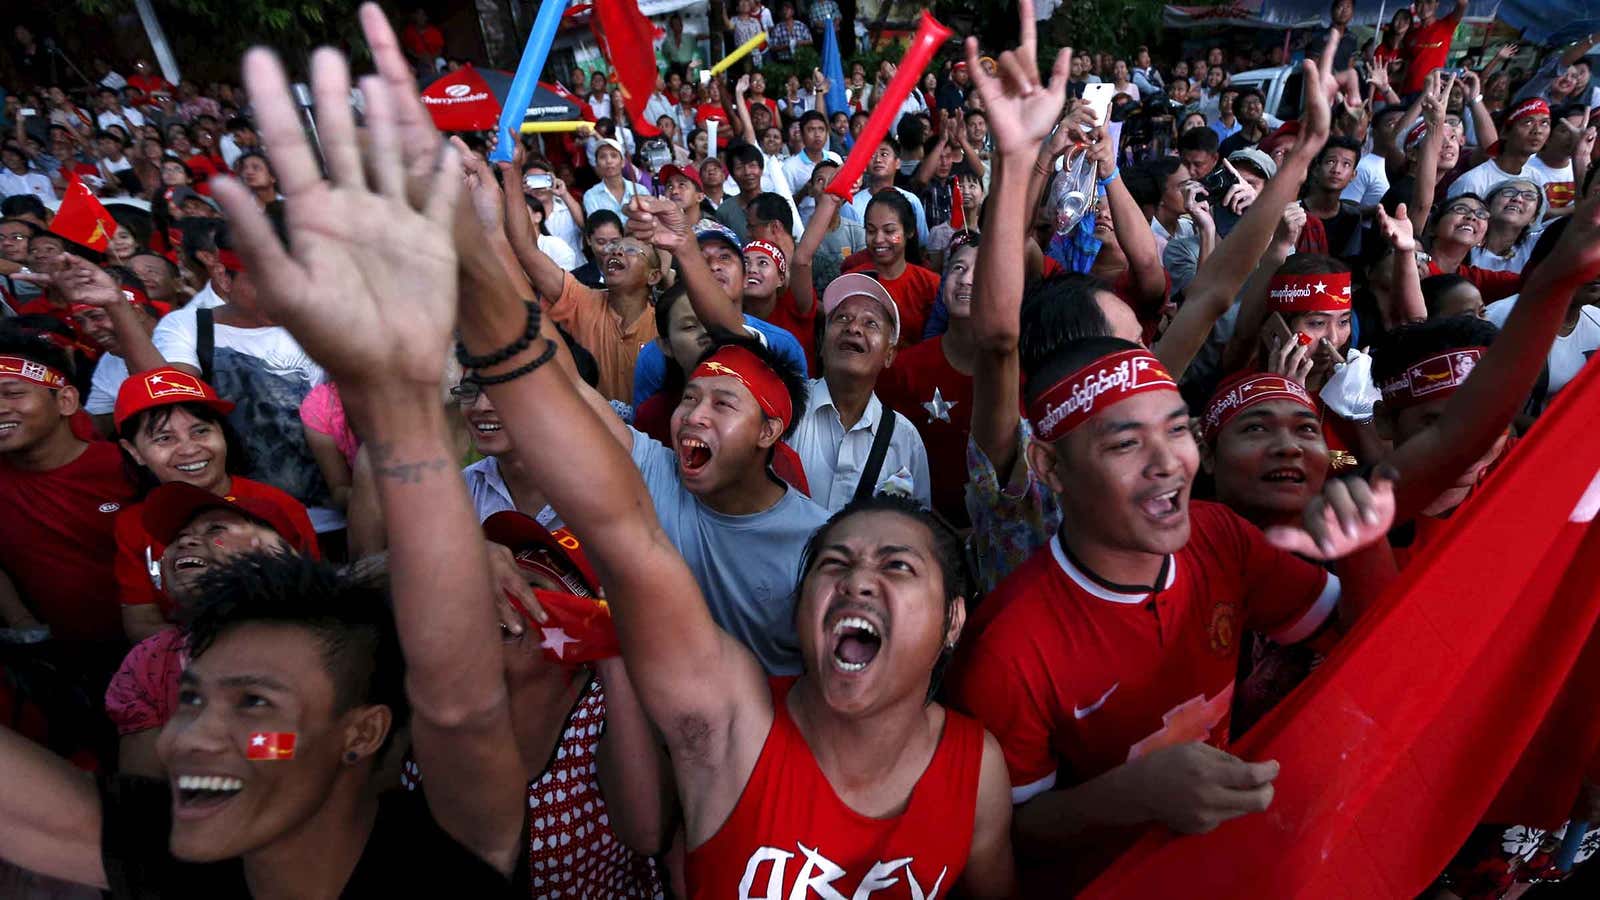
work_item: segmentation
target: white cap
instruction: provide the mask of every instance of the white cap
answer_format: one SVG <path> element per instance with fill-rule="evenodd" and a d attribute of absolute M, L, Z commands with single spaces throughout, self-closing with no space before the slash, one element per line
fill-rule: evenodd
<path fill-rule="evenodd" d="M 884 286 L 874 277 L 861 273 L 849 273 L 835 278 L 825 290 L 821 309 L 825 317 L 830 316 L 834 310 L 846 300 L 858 296 L 865 296 L 878 302 L 885 310 L 891 324 L 890 343 L 897 343 L 900 331 L 899 311 L 896 303 Z"/>
<path fill-rule="evenodd" d="M 627 155 L 623 145 L 619 139 L 602 137 L 597 136 L 596 139 L 598 145 L 612 148 L 626 161 Z M 597 145 L 596 152 L 598 152 L 599 147 Z"/>

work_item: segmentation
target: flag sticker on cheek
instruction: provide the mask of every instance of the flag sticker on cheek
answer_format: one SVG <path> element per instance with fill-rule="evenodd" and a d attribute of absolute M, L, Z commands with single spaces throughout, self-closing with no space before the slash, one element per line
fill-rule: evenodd
<path fill-rule="evenodd" d="M 287 760 L 293 758 L 296 739 L 296 734 L 292 732 L 258 732 L 251 734 L 247 746 L 246 756 L 248 760 Z"/>

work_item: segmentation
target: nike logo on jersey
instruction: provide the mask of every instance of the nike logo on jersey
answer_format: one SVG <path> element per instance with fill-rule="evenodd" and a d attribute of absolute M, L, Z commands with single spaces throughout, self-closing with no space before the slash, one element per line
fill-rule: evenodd
<path fill-rule="evenodd" d="M 1081 708 L 1075 705 L 1073 709 L 1074 719 L 1081 720 L 1101 708 L 1112 694 L 1119 688 L 1120 682 L 1114 684 L 1109 688 L 1094 702 L 1086 707 Z"/>

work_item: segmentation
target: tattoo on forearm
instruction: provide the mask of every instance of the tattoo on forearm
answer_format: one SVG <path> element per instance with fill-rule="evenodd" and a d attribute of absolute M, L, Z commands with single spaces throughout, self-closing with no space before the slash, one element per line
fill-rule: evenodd
<path fill-rule="evenodd" d="M 420 483 L 426 475 L 437 472 L 450 466 L 450 460 L 443 458 L 435 458 L 415 461 L 397 459 L 396 448 L 384 443 L 373 443 L 369 448 L 373 472 L 376 478 L 396 481 L 403 484 L 413 484 Z"/>

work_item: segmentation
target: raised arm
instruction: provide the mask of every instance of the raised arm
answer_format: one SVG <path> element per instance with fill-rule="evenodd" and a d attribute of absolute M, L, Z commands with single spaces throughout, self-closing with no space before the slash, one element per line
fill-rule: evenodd
<path fill-rule="evenodd" d="M 0 860 L 55 878 L 106 890 L 108 885 L 101 854 L 102 807 L 92 778 L 41 746 L 0 725 Z"/>
<path fill-rule="evenodd" d="M 733 106 L 734 121 L 740 127 L 740 135 L 746 142 L 759 147 L 759 140 L 756 134 L 746 101 L 745 95 L 749 85 L 749 75 L 742 75 L 736 83 Z"/>
<path fill-rule="evenodd" d="M 814 279 L 814 262 L 815 256 L 827 234 L 834 218 L 844 201 L 835 194 L 824 191 L 816 198 L 816 204 L 811 221 L 807 225 L 795 252 L 791 268 L 790 287 L 797 310 L 803 315 L 810 313 L 817 301 Z"/>
<path fill-rule="evenodd" d="M 965 45 L 968 70 L 989 114 L 995 148 L 990 160 L 994 166 L 974 279 L 975 296 L 983 299 L 973 305 L 973 325 L 979 349 L 975 366 L 972 438 L 1000 473 L 1010 471 L 1018 449 L 1020 362 L 1019 356 L 1020 314 L 1025 283 L 1025 248 L 1032 219 L 1029 183 L 1044 144 L 1062 113 L 1072 50 L 1064 47 L 1056 58 L 1048 86 L 1041 82 L 1033 41 L 1025 39 L 1019 48 L 1002 55 L 1009 64 L 990 75 L 979 62 L 976 41 L 969 38 Z M 1061 125 L 1073 139 L 1082 139 L 1082 132 L 1071 122 Z M 1031 32 L 1031 17 L 1023 16 L 1025 35 Z"/>
<path fill-rule="evenodd" d="M 1393 281 L 1390 301 L 1379 310 L 1385 328 L 1393 328 L 1405 323 L 1422 321 L 1427 318 L 1427 314 L 1415 252 L 1416 242 L 1405 204 L 1398 204 L 1394 218 L 1389 217 L 1380 204 L 1376 211 L 1377 220 L 1381 232 L 1394 248 L 1391 264 Z"/>
<path fill-rule="evenodd" d="M 1096 174 L 1101 181 L 1111 178 L 1105 189 L 1118 244 L 1127 260 L 1129 273 L 1139 302 L 1134 307 L 1142 315 L 1165 295 L 1167 286 L 1166 277 L 1148 220 L 1120 176 L 1117 164 L 1117 149 L 1104 126 L 1095 130 L 1097 138 L 1089 152 L 1096 162 Z"/>
<path fill-rule="evenodd" d="M 739 334 L 743 332 L 744 324 L 738 305 L 717 282 L 701 254 L 696 238 L 685 221 L 681 210 L 670 199 L 638 195 L 631 200 L 626 209 L 628 234 L 672 255 L 677 260 L 684 286 L 696 315 L 707 329 Z"/>
<path fill-rule="evenodd" d="M 1261 328 L 1269 314 L 1266 302 L 1270 278 L 1292 252 L 1305 223 L 1307 215 L 1302 205 L 1292 204 L 1282 210 L 1274 236 L 1241 290 L 1239 297 L 1240 306 L 1234 330 L 1222 353 L 1222 372 L 1232 372 L 1248 364 L 1255 353 Z"/>
<path fill-rule="evenodd" d="M 1504 434 L 1539 375 L 1577 289 L 1600 275 L 1600 190 L 1590 190 L 1590 196 L 1580 204 L 1553 252 L 1533 270 L 1502 330 L 1461 388 L 1449 399 L 1437 420 L 1421 433 L 1397 448 L 1388 460 L 1399 472 L 1397 511 L 1400 519 L 1409 519 L 1431 503 Z"/>
<path fill-rule="evenodd" d="M 919 186 L 927 186 L 931 180 L 945 148 L 952 140 L 952 129 L 954 125 L 954 118 L 946 111 L 940 111 L 941 121 L 938 135 L 932 150 L 927 151 L 912 175 L 912 181 Z"/>
<path fill-rule="evenodd" d="M 1275 176 L 1265 186 L 1230 233 L 1201 264 L 1185 293 L 1185 304 L 1152 350 L 1174 376 L 1179 378 L 1201 348 L 1215 323 L 1227 312 L 1251 271 L 1253 262 L 1269 252 L 1269 247 L 1286 209 L 1298 195 L 1312 161 L 1321 150 L 1329 135 L 1331 116 L 1326 89 L 1318 87 L 1319 68 L 1308 62 L 1303 64 L 1304 79 L 1302 128 Z M 1328 70 L 1321 70 L 1323 79 L 1331 79 L 1331 48 L 1324 55 Z"/>
<path fill-rule="evenodd" d="M 1444 138 L 1445 101 L 1449 91 L 1449 82 L 1436 71 L 1429 75 L 1421 100 L 1423 117 L 1427 125 L 1427 133 L 1419 150 L 1415 166 L 1413 195 L 1409 209 L 1416 215 L 1412 218 L 1413 235 L 1418 238 L 1422 236 L 1431 217 L 1438 177 L 1437 169 Z"/>
<path fill-rule="evenodd" d="M 141 372 L 166 366 L 167 361 L 152 342 L 150 333 L 139 321 L 133 308 L 109 273 L 86 260 L 69 253 L 63 255 L 64 265 L 54 276 L 53 285 L 59 295 L 70 303 L 87 304 L 105 309 L 117 336 L 123 358 L 130 372 Z"/>
<path fill-rule="evenodd" d="M 1499 137 L 1492 114 L 1483 100 L 1480 76 L 1473 71 L 1465 71 L 1460 77 L 1464 90 L 1465 105 L 1471 110 L 1477 143 L 1480 148 L 1487 148 L 1497 142 Z"/>
<path fill-rule="evenodd" d="M 214 179 L 214 190 L 241 238 L 239 252 L 256 272 L 261 303 L 339 383 L 348 414 L 367 443 L 388 541 L 394 614 L 406 662 L 413 753 L 428 773 L 427 802 L 441 827 L 507 876 L 514 870 L 523 841 L 525 774 L 512 726 L 486 554 L 473 509 L 447 440 L 439 386 L 454 323 L 457 267 L 451 234 L 463 183 L 455 148 L 441 150 L 383 12 L 371 3 L 360 12 L 381 75 L 361 79 L 366 103 L 366 140 L 358 140 L 348 101 L 350 85 L 345 60 L 333 50 L 317 50 L 310 64 L 322 149 L 330 179 L 325 182 L 305 137 L 283 70 L 273 54 L 258 49 L 245 56 L 244 75 L 264 138 L 270 145 L 288 213 L 292 252 L 285 248 L 245 187 L 232 178 Z M 384 222 L 386 240 L 372 243 L 365 232 L 371 222 Z"/>

